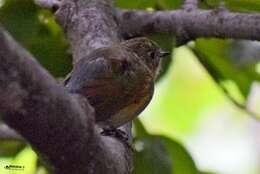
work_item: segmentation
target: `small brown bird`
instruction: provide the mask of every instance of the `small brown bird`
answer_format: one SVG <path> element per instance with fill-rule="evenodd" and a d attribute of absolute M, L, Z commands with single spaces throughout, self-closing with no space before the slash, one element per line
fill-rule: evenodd
<path fill-rule="evenodd" d="M 99 48 L 86 57 L 77 62 L 69 78 L 65 82 L 66 87 L 69 92 L 79 94 L 86 97 L 95 110 L 95 118 L 98 125 L 105 130 L 114 129 L 134 119 L 139 113 L 143 111 L 150 101 L 153 95 L 154 87 L 154 81 L 157 75 L 161 58 L 169 54 L 168 52 L 163 52 L 156 43 L 144 37 L 140 37 L 124 41 L 117 45 L 111 47 Z"/>

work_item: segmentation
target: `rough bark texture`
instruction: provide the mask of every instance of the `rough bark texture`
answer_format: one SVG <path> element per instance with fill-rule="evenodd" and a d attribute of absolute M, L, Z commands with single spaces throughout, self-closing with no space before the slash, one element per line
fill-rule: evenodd
<path fill-rule="evenodd" d="M 187 43 L 189 41 L 204 37 L 231 38 L 237 39 L 260 40 L 260 13 L 251 14 L 235 13 L 227 11 L 222 8 L 212 10 L 194 10 L 188 11 L 184 10 L 168 11 L 161 11 L 151 12 L 139 10 L 118 10 L 118 16 L 124 36 L 128 37 L 132 37 L 138 35 L 145 35 L 155 33 L 168 33 L 172 35 L 172 36 L 176 36 L 179 42 L 179 45 Z"/>
<path fill-rule="evenodd" d="M 131 150 L 121 142 L 114 138 L 101 136 L 95 125 L 93 108 L 89 105 L 87 100 L 79 96 L 71 96 L 36 62 L 28 52 L 21 47 L 2 29 L 0 31 L 0 101 L 0 112 L 3 113 L 3 121 L 19 133 L 27 140 L 53 173 L 58 174 L 88 174 L 102 174 L 106 173 L 121 174 L 126 174 L 131 172 Z M 69 39 L 73 53 L 74 62 L 84 57 L 90 52 L 97 48 L 111 45 L 121 40 L 117 34 L 116 25 L 112 12 L 112 1 L 99 0 L 93 1 L 61 1 L 61 6 L 56 13 L 57 18 L 64 29 Z M 127 130 L 130 136 L 130 126 L 126 125 L 122 129 Z"/>
<path fill-rule="evenodd" d="M 4 30 L 0 28 L 0 111 L 3 115 L 3 121 L 20 134 L 29 142 L 53 173 L 58 174 L 127 174 L 131 172 L 131 151 L 121 142 L 113 138 L 100 136 L 94 121 L 94 112 L 87 100 L 79 96 L 73 96 L 67 93 L 62 86 L 57 83 L 32 57 L 29 53 L 15 42 Z M 112 0 L 36 0 L 40 6 L 52 8 L 58 21 L 63 28 L 66 34 L 72 49 L 74 65 L 79 59 L 86 58 L 89 53 L 98 48 L 112 45 L 122 40 L 121 36 L 130 37 L 155 33 L 166 33 L 177 36 L 180 45 L 197 38 L 204 37 L 234 38 L 241 39 L 260 40 L 260 14 L 245 14 L 229 12 L 224 9 L 208 10 L 197 10 L 197 0 L 186 0 L 182 10 L 152 12 L 132 10 L 114 10 Z M 5 127 L 0 131 L 9 132 L 9 136 L 21 137 Z M 122 127 L 130 135 L 130 124 Z"/>
<path fill-rule="evenodd" d="M 112 0 L 90 0 L 86 1 L 82 0 L 75 1 L 75 2 L 67 0 L 62 3 L 60 8 L 55 14 L 57 19 L 65 31 L 69 40 L 72 50 L 73 54 L 74 64 L 80 59 L 85 57 L 92 51 L 97 48 L 103 47 L 107 47 L 119 42 L 120 38 L 119 32 L 117 24 L 115 20 L 115 11 L 112 7 Z"/>

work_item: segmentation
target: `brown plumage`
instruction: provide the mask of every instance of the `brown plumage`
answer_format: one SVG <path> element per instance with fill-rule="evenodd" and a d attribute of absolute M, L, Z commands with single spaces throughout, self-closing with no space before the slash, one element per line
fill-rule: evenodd
<path fill-rule="evenodd" d="M 105 48 L 101 48 L 96 50 L 86 57 L 77 62 L 70 76 L 65 83 L 67 90 L 71 93 L 79 94 L 87 97 L 90 103 L 94 108 L 96 121 L 99 126 L 105 128 L 110 126 L 116 128 L 130 121 L 138 115 L 148 104 L 152 98 L 154 87 L 154 82 L 160 62 L 160 58 L 167 53 L 163 53 L 156 43 L 146 38 L 142 37 L 128 40 L 117 45 Z"/>

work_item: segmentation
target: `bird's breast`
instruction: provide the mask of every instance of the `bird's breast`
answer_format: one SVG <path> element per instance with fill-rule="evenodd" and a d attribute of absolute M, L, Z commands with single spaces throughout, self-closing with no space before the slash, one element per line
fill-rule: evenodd
<path fill-rule="evenodd" d="M 113 115 L 107 120 L 106 121 L 105 125 L 110 125 L 114 127 L 118 127 L 132 120 L 140 114 L 146 107 L 149 103 L 152 98 L 153 94 L 153 86 L 151 90 L 150 88 L 149 91 L 147 91 L 146 95 L 143 96 L 138 98 L 133 102 L 127 106 L 124 107 L 117 112 Z"/>

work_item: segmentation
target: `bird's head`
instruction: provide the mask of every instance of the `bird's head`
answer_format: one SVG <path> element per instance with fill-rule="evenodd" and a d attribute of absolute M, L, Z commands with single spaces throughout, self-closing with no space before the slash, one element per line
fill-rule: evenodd
<path fill-rule="evenodd" d="M 139 38 L 135 38 L 124 41 L 120 44 L 130 51 L 136 54 L 148 67 L 153 73 L 154 71 L 154 75 L 156 75 L 160 65 L 161 58 L 166 56 L 169 55 L 169 52 L 166 52 L 161 49 L 158 44 L 151 40 L 145 37 L 137 37 Z"/>

